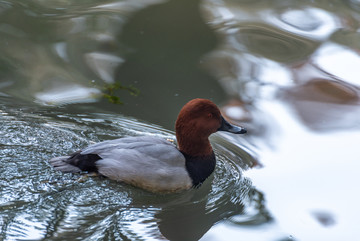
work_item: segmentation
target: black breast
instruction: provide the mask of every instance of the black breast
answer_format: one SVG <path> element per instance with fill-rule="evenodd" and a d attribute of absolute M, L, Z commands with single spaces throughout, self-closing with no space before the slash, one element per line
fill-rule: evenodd
<path fill-rule="evenodd" d="M 186 168 L 192 180 L 194 186 L 197 186 L 204 182 L 207 178 L 211 175 L 215 168 L 216 162 L 215 154 L 213 153 L 209 156 L 204 156 L 196 157 L 190 156 L 184 153 L 183 154 L 186 160 Z"/>

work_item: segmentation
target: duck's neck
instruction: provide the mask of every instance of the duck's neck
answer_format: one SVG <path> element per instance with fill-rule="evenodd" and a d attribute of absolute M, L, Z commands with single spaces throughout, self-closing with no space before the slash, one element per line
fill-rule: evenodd
<path fill-rule="evenodd" d="M 210 143 L 207 136 L 200 136 L 195 133 L 178 133 L 177 131 L 177 137 L 178 147 L 181 152 L 187 155 L 195 157 L 200 157 L 209 156 L 213 155 L 213 151 Z"/>
<path fill-rule="evenodd" d="M 185 128 L 179 125 L 176 129 L 176 135 L 179 149 L 183 154 L 185 158 L 186 162 L 186 168 L 192 180 L 194 186 L 200 185 L 205 179 L 209 177 L 214 170 L 216 163 L 215 155 L 208 139 L 209 135 L 205 133 L 196 132 L 191 129 Z"/>

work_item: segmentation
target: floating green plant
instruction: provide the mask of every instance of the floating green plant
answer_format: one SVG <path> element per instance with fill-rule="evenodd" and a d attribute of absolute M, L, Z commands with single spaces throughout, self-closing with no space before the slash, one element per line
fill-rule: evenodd
<path fill-rule="evenodd" d="M 103 89 L 103 97 L 107 99 L 112 103 L 117 104 L 123 104 L 123 103 L 120 99 L 120 98 L 116 93 L 116 91 L 121 90 L 125 90 L 129 92 L 132 96 L 138 96 L 140 91 L 136 88 L 130 85 L 129 86 L 125 86 L 117 82 L 116 83 L 110 84 L 105 85 Z"/>

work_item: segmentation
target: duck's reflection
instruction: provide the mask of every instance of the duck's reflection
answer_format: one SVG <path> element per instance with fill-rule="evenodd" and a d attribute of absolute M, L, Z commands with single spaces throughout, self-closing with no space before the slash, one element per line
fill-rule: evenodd
<path fill-rule="evenodd" d="M 236 225 L 245 225 L 250 222 L 256 222 L 261 223 L 266 222 L 271 219 L 267 212 L 263 212 L 264 209 L 263 202 L 264 204 L 263 195 L 259 195 L 260 193 L 251 187 L 243 198 L 225 194 L 218 200 L 212 200 L 211 196 L 207 195 L 206 198 L 202 198 L 206 191 L 205 189 L 195 193 L 191 201 L 186 204 L 179 204 L 164 208 L 157 214 L 155 216 L 158 220 L 158 226 L 161 233 L 169 240 L 199 240 L 213 225 L 222 220 L 230 218 L 236 215 L 242 216 L 244 217 L 242 222 L 233 221 Z M 248 214 L 247 211 L 250 205 L 257 209 L 255 213 Z M 262 197 L 262 199 L 255 201 L 254 196 Z"/>
<path fill-rule="evenodd" d="M 228 173 L 223 173 L 220 171 L 215 176 L 211 176 L 201 187 L 176 194 L 166 194 L 162 196 L 150 194 L 146 195 L 146 202 L 143 195 L 136 195 L 133 200 L 130 206 L 142 206 L 147 209 L 151 207 L 158 210 L 153 217 L 158 227 L 152 231 L 152 236 L 159 238 L 158 230 L 164 238 L 170 240 L 199 240 L 213 225 L 222 220 L 227 219 L 237 225 L 258 224 L 268 222 L 271 218 L 264 205 L 265 202 L 263 194 L 253 187 L 250 180 L 243 178 L 231 180 L 227 183 L 230 180 L 225 180 L 219 183 L 220 178 L 227 178 Z"/>
<path fill-rule="evenodd" d="M 160 210 L 155 216 L 157 220 L 159 230 L 167 239 L 172 240 L 199 240 L 211 227 L 215 222 L 219 220 L 214 216 L 213 212 L 207 212 L 207 199 L 202 197 L 207 197 L 206 191 L 210 191 L 210 187 L 211 186 L 207 185 L 202 188 L 198 189 L 199 192 L 192 192 L 187 193 L 189 201 L 185 203 L 180 203 L 165 207 Z M 239 205 L 239 209 L 243 208 Z"/>

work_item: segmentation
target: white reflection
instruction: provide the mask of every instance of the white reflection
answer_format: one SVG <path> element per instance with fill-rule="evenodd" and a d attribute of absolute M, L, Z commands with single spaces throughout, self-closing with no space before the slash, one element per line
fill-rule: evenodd
<path fill-rule="evenodd" d="M 92 102 L 96 101 L 96 97 L 100 95 L 101 91 L 97 89 L 93 88 L 84 87 L 76 84 L 69 85 L 50 89 L 44 92 L 36 93 L 35 96 L 38 102 L 47 105 L 56 105 L 72 103 L 81 103 Z"/>
<path fill-rule="evenodd" d="M 122 212 L 121 215 L 126 217 L 128 220 L 122 223 L 122 228 L 125 230 L 123 231 L 131 234 L 135 234 L 140 237 L 144 240 L 150 241 L 154 240 L 166 240 L 164 236 L 160 232 L 156 224 L 154 224 L 154 218 L 153 216 L 155 212 L 160 211 L 160 209 L 156 208 L 141 209 L 133 208 Z"/>
<path fill-rule="evenodd" d="M 360 211 L 360 197 L 357 185 L 360 181 L 358 173 L 360 166 L 358 159 L 360 155 L 360 149 L 350 143 L 358 143 L 359 131 L 341 131 L 323 134 L 314 133 L 309 131 L 295 119 L 291 115 L 281 104 L 274 103 L 262 103 L 260 107 L 265 111 L 272 114 L 273 118 L 282 126 L 283 132 L 275 144 L 277 150 L 269 150 L 262 153 L 260 158 L 265 166 L 261 169 L 250 170 L 245 174 L 250 177 L 256 187 L 266 193 L 267 206 L 276 219 L 276 223 L 284 230 L 295 236 L 295 240 L 348 240 L 360 236 L 360 232 L 356 225 Z M 322 224 L 313 213 L 326 212 L 333 218 L 333 224 L 328 226 Z"/>
<path fill-rule="evenodd" d="M 274 61 L 263 59 L 261 62 L 259 72 L 257 77 L 262 83 L 269 84 L 273 84 L 277 86 L 287 86 L 291 84 L 292 84 L 292 77 L 291 73 L 288 68 Z"/>
<path fill-rule="evenodd" d="M 114 74 L 116 69 L 120 64 L 124 62 L 125 61 L 121 58 L 117 56 L 104 53 L 94 52 L 93 53 L 89 53 L 85 55 L 85 59 L 87 63 L 98 76 L 107 83 L 113 83 L 114 81 Z"/>
<path fill-rule="evenodd" d="M 219 7 L 217 10 L 217 14 L 220 15 L 216 17 L 220 17 L 222 21 L 227 21 L 233 19 L 235 16 L 234 15 L 228 8 L 224 7 Z"/>
<path fill-rule="evenodd" d="M 328 73 L 356 86 L 360 86 L 360 78 L 359 80 L 360 72 L 360 58 L 359 54 L 346 47 L 336 44 L 331 43 L 323 45 L 321 48 L 319 48 L 314 57 L 314 62 L 319 68 Z"/>
<path fill-rule="evenodd" d="M 98 9 L 114 11 L 122 11 L 129 12 L 143 8 L 148 6 L 148 5 L 164 3 L 168 1 L 166 0 L 155 0 L 139 1 L 133 0 L 131 1 L 124 1 L 112 2 L 104 4 L 99 5 L 92 8 L 93 9 Z"/>
<path fill-rule="evenodd" d="M 316 9 L 310 9 L 298 10 L 294 9 L 296 10 L 292 10 L 285 12 L 281 15 L 281 19 L 286 23 L 300 30 L 307 31 L 313 31 L 317 29 L 321 26 L 322 23 L 318 17 L 317 19 L 314 13 L 316 13 Z"/>
<path fill-rule="evenodd" d="M 12 223 L 9 228 L 8 236 L 11 238 L 7 240 L 39 240 L 43 238 L 44 238 L 46 230 L 45 231 L 46 224 L 37 220 L 32 220 L 36 218 L 33 217 L 28 214 L 22 214 L 18 216 L 17 216 Z"/>
<path fill-rule="evenodd" d="M 249 240 L 249 241 L 253 240 L 260 241 L 282 240 L 286 240 L 285 238 L 289 237 L 290 235 L 280 229 L 277 225 L 269 224 L 262 225 L 257 228 L 255 227 L 252 228 L 236 226 L 229 225 L 228 223 L 220 223 L 209 230 L 200 240 L 203 241 L 222 241 L 220 240 L 228 241 Z"/>
<path fill-rule="evenodd" d="M 308 37 L 313 39 L 320 40 L 324 40 L 330 36 L 340 25 L 338 18 L 332 15 L 328 12 L 324 10 L 316 8 L 307 8 L 303 9 L 293 9 L 286 11 L 282 13 L 278 17 L 274 17 L 273 13 L 269 14 L 268 20 L 278 26 L 293 33 Z"/>
<path fill-rule="evenodd" d="M 67 52 L 67 46 L 65 42 L 62 42 L 54 44 L 54 48 L 58 56 L 64 60 L 68 62 L 69 60 Z"/>
<path fill-rule="evenodd" d="M 244 109 L 239 106 L 231 106 L 223 109 L 226 114 L 226 116 L 232 119 L 242 119 L 248 114 Z"/>

